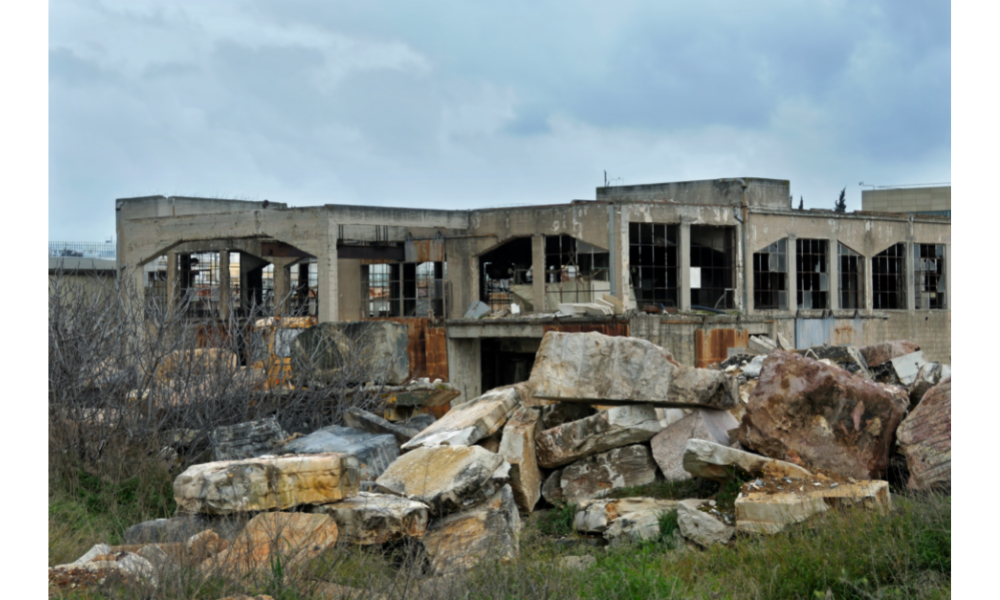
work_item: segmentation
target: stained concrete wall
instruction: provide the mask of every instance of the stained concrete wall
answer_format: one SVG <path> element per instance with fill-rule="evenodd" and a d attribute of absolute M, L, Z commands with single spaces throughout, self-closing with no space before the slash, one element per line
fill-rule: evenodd
<path fill-rule="evenodd" d="M 474 338 L 454 338 L 448 337 L 447 345 L 449 380 L 462 394 L 452 402 L 453 405 L 479 396 L 482 392 L 481 387 L 482 377 L 481 364 L 480 339 Z"/>
<path fill-rule="evenodd" d="M 790 182 L 785 180 L 745 177 L 667 183 L 601 187 L 596 189 L 596 199 L 603 201 L 638 201 L 687 204 L 692 205 L 728 205 L 741 206 L 743 201 L 744 183 L 746 184 L 746 201 L 749 206 L 764 206 L 778 208 L 791 208 L 790 189 Z"/>
<path fill-rule="evenodd" d="M 862 190 L 862 210 L 866 211 L 900 213 L 923 211 L 951 211 L 951 185 L 947 186 Z"/>

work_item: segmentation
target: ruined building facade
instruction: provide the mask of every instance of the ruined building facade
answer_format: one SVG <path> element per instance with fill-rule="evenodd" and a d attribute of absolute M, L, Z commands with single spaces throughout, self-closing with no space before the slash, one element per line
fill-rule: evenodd
<path fill-rule="evenodd" d="M 435 210 L 337 205 L 293 208 L 281 203 L 155 196 L 117 200 L 118 268 L 138 286 L 170 303 L 183 293 L 203 316 L 237 318 L 255 303 L 280 314 L 314 314 L 320 322 L 387 318 L 409 326 L 412 375 L 448 378 L 469 398 L 498 385 L 526 380 L 540 339 L 547 330 L 592 331 L 645 338 L 670 350 L 681 363 L 700 366 L 726 358 L 728 348 L 744 345 L 749 334 L 781 335 L 798 347 L 842 343 L 864 344 L 903 337 L 919 343 L 928 359 L 950 364 L 950 218 L 928 215 L 792 210 L 788 180 L 734 178 L 688 182 L 597 188 L 596 199 L 541 206 L 471 210 Z M 626 311 L 624 315 L 557 316 L 558 304 L 593 303 L 607 294 L 616 297 Z M 478 300 L 505 317 L 465 317 Z"/>

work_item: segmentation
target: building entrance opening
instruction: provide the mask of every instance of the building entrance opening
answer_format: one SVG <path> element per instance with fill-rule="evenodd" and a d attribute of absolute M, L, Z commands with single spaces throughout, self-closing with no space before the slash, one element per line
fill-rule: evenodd
<path fill-rule="evenodd" d="M 692 307 L 701 306 L 716 309 L 735 309 L 735 227 L 699 226 L 692 225 L 690 229 L 690 290 Z"/>
<path fill-rule="evenodd" d="M 482 390 L 489 390 L 500 386 L 518 383 L 525 381 L 529 378 L 536 354 L 541 342 L 539 338 L 482 338 L 481 343 L 481 358 Z"/>
<path fill-rule="evenodd" d="M 532 245 L 530 236 L 513 240 L 480 256 L 479 261 L 479 294 L 480 300 L 490 306 L 491 310 L 509 309 L 512 303 L 532 303 L 527 299 L 531 297 L 532 274 Z"/>

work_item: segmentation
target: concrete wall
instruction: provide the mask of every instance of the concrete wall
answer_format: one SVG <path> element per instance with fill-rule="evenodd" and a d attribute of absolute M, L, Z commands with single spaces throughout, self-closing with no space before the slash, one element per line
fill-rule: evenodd
<path fill-rule="evenodd" d="M 943 186 L 907 188 L 862 190 L 862 211 L 900 213 L 922 211 L 951 211 L 951 186 Z"/>
<path fill-rule="evenodd" d="M 742 205 L 743 197 L 743 183 L 746 182 L 746 196 L 748 205 L 753 206 L 780 208 L 790 208 L 790 182 L 785 180 L 745 177 L 666 183 L 602 187 L 596 188 L 596 198 L 600 201 L 637 201 L 675 203 L 697 205 Z"/>
<path fill-rule="evenodd" d="M 481 364 L 480 339 L 474 338 L 454 338 L 448 337 L 447 344 L 449 381 L 462 393 L 459 397 L 452 401 L 453 405 L 476 397 L 482 394 L 481 387 L 482 379 Z"/>

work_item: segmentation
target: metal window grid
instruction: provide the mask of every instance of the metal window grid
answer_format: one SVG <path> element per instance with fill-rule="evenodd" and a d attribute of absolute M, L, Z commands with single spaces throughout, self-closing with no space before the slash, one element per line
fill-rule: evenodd
<path fill-rule="evenodd" d="M 897 243 L 872 257 L 873 309 L 906 309 L 905 286 L 905 243 Z"/>
<path fill-rule="evenodd" d="M 944 309 L 946 305 L 945 272 L 945 258 L 944 254 L 945 248 L 943 244 L 914 244 L 914 280 L 915 308 L 920 309 Z"/>
<path fill-rule="evenodd" d="M 824 309 L 829 308 L 829 286 L 827 260 L 828 256 L 828 241 L 821 239 L 796 239 L 796 292 L 797 306 L 802 309 Z"/>
<path fill-rule="evenodd" d="M 629 273 L 635 301 L 640 306 L 650 304 L 676 308 L 679 304 L 679 270 L 678 249 L 679 229 L 677 225 L 654 223 L 629 223 Z"/>
<path fill-rule="evenodd" d="M 862 287 L 864 263 L 862 255 L 838 242 L 838 251 L 840 262 L 839 275 L 840 309 L 863 309 L 863 291 Z"/>
<path fill-rule="evenodd" d="M 782 239 L 777 241 L 760 251 L 753 254 L 754 307 L 758 309 L 777 309 L 784 310 L 788 308 L 787 264 L 787 239 Z"/>
<path fill-rule="evenodd" d="M 691 288 L 691 306 L 704 306 L 721 309 L 735 309 L 735 228 L 724 226 L 692 226 L 691 230 L 690 264 L 692 268 L 701 268 L 701 288 Z"/>

